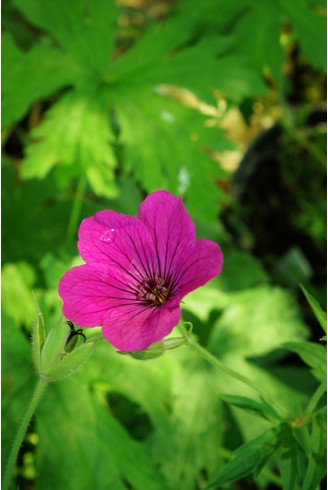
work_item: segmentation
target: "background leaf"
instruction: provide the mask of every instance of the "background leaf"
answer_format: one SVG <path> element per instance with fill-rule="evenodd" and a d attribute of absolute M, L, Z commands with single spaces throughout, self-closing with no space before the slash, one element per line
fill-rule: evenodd
<path fill-rule="evenodd" d="M 323 381 L 326 377 L 326 351 L 324 347 L 318 344 L 313 343 L 309 342 L 289 342 L 284 344 L 284 347 L 298 354 L 302 358 L 304 362 L 312 368 L 312 373 L 319 381 Z"/>
<path fill-rule="evenodd" d="M 214 488 L 218 485 L 222 485 L 226 483 L 232 482 L 251 474 L 257 475 L 261 470 L 265 464 L 278 448 L 280 433 L 278 429 L 274 428 L 264 433 L 252 441 L 244 445 L 236 451 L 233 457 L 223 468 L 216 477 L 214 482 L 206 488 Z"/>
<path fill-rule="evenodd" d="M 320 482 L 326 473 L 327 445 L 327 413 L 326 409 L 322 409 L 313 419 L 311 438 L 313 443 L 308 467 L 306 473 L 302 488 L 302 490 L 309 490 L 316 487 Z"/>

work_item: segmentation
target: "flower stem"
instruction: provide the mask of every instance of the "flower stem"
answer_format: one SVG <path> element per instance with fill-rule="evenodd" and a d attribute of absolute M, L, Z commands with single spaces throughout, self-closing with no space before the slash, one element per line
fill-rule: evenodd
<path fill-rule="evenodd" d="M 311 414 L 314 410 L 317 404 L 320 400 L 326 390 L 326 382 L 322 382 L 316 390 L 313 395 L 308 404 L 306 408 L 305 413 L 307 415 Z"/>
<path fill-rule="evenodd" d="M 188 344 L 192 347 L 206 359 L 210 363 L 218 368 L 222 371 L 250 387 L 258 393 L 270 404 L 274 407 L 279 414 L 285 416 L 285 409 L 282 407 L 277 407 L 276 403 L 266 391 L 261 387 L 256 384 L 256 383 L 228 367 L 198 343 L 188 332 L 182 323 L 180 323 L 179 327 L 186 340 Z"/>
<path fill-rule="evenodd" d="M 33 395 L 30 403 L 22 419 L 13 444 L 9 457 L 3 482 L 2 490 L 8 490 L 10 486 L 11 480 L 13 476 L 14 469 L 18 454 L 20 448 L 27 430 L 29 424 L 33 416 L 43 394 L 48 383 L 48 381 L 44 379 L 40 378 L 37 384 Z"/>
<path fill-rule="evenodd" d="M 82 176 L 79 181 L 77 187 L 70 216 L 69 221 L 67 232 L 67 240 L 70 240 L 74 235 L 76 231 L 78 223 L 84 195 L 87 181 L 85 176 Z"/>

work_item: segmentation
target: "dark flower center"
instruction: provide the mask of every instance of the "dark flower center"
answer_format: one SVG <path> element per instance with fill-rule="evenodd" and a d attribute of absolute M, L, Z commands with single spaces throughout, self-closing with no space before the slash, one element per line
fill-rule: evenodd
<path fill-rule="evenodd" d="M 141 299 L 150 305 L 156 305 L 156 306 L 164 304 L 168 301 L 169 298 L 170 288 L 164 280 L 160 276 L 155 276 L 155 278 L 143 278 L 139 287 L 138 288 L 139 292 L 137 296 L 140 300 Z"/>

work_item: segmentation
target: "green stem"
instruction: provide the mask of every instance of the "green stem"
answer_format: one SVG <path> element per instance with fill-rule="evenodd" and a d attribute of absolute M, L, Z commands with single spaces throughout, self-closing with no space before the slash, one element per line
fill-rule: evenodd
<path fill-rule="evenodd" d="M 196 341 L 190 334 L 186 329 L 182 323 L 180 323 L 179 327 L 188 344 L 192 347 L 203 356 L 202 357 L 225 373 L 231 376 L 250 387 L 258 393 L 270 404 L 275 408 L 277 412 L 284 416 L 285 409 L 283 407 L 281 408 L 275 407 L 276 403 L 266 391 L 261 387 L 251 380 L 240 374 L 231 369 L 224 364 L 216 357 L 209 352 Z"/>
<path fill-rule="evenodd" d="M 73 237 L 76 232 L 79 219 L 83 200 L 87 182 L 85 176 L 82 176 L 79 181 L 77 187 L 72 208 L 69 220 L 68 228 L 67 233 L 67 239 L 68 241 Z"/>
<path fill-rule="evenodd" d="M 320 400 L 321 398 L 324 394 L 326 390 L 326 382 L 322 382 L 319 386 L 314 393 L 307 406 L 305 411 L 305 415 L 307 415 L 311 414 L 314 410 L 317 404 Z"/>
<path fill-rule="evenodd" d="M 2 490 L 9 490 L 10 484 L 13 476 L 15 464 L 17 459 L 18 453 L 22 443 L 28 427 L 47 385 L 48 381 L 40 378 L 38 382 L 30 403 L 22 419 L 15 438 L 9 457 L 3 482 Z"/>

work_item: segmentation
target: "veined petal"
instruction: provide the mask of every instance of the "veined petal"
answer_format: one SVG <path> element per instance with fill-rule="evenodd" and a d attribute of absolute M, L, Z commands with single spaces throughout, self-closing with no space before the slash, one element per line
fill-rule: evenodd
<path fill-rule="evenodd" d="M 202 239 L 196 241 L 196 242 L 188 254 L 180 255 L 176 261 L 176 267 L 172 269 L 172 276 L 171 280 L 174 286 L 174 291 L 177 297 L 181 298 L 195 289 L 205 284 L 211 279 L 220 274 L 223 264 L 223 255 L 219 246 L 219 245 L 212 241 Z"/>
<path fill-rule="evenodd" d="M 132 308 L 127 306 L 111 310 L 110 314 L 106 319 L 102 331 L 103 336 L 115 347 L 124 352 L 143 350 L 150 346 L 151 344 L 160 340 L 170 333 L 180 320 L 181 312 L 178 302 L 174 301 L 158 307 L 139 307 Z"/>
<path fill-rule="evenodd" d="M 139 302 L 137 298 L 138 288 L 138 284 L 133 277 L 126 273 L 121 267 L 113 265 L 109 266 L 105 264 L 95 264 L 92 266 L 86 265 L 75 267 L 68 271 L 62 278 L 59 285 L 59 294 L 64 301 L 63 312 L 65 316 L 78 325 L 85 327 L 89 327 L 102 326 L 105 318 L 107 318 L 112 309 L 121 308 L 122 305 L 134 308 Z"/>
<path fill-rule="evenodd" d="M 195 243 L 196 237 L 195 226 L 184 207 L 181 198 L 174 196 L 168 192 L 160 190 L 153 193 L 146 198 L 141 205 L 138 214 L 138 219 L 142 221 L 146 226 L 152 237 L 155 245 L 157 261 L 159 265 L 159 276 L 166 277 L 176 262 L 176 258 L 183 254 L 188 256 L 191 246 Z"/>
<path fill-rule="evenodd" d="M 78 249 L 83 259 L 89 264 L 104 264 L 118 266 L 128 274 L 139 280 L 152 274 L 154 270 L 154 263 L 156 260 L 155 248 L 149 232 L 143 223 L 135 218 L 123 216 L 118 213 L 107 211 L 98 213 L 95 217 L 88 218 L 82 221 L 79 231 Z"/>

